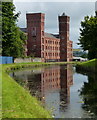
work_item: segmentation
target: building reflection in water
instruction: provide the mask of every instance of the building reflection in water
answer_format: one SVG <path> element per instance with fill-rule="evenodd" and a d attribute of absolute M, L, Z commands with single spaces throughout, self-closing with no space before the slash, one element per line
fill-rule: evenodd
<path fill-rule="evenodd" d="M 54 108 L 54 110 L 65 111 L 66 107 L 68 107 L 68 103 L 70 102 L 70 86 L 73 85 L 73 74 L 72 65 L 68 64 L 64 66 L 63 65 L 51 66 L 49 68 L 45 67 L 37 70 L 33 70 L 14 72 L 14 79 L 23 86 L 29 89 L 31 94 L 36 96 L 38 99 L 42 101 L 45 107 L 50 108 L 48 109 Z M 56 112 L 55 113 L 56 115 Z"/>
<path fill-rule="evenodd" d="M 69 100 L 70 94 L 70 87 L 73 83 L 73 76 L 72 65 L 69 64 L 65 66 L 58 66 L 52 67 L 48 69 L 44 69 L 43 73 L 41 75 L 41 91 L 42 97 L 45 103 L 45 97 L 47 96 L 48 92 L 55 92 L 57 91 L 59 93 L 60 101 L 57 101 L 57 104 L 58 102 L 60 106 L 59 108 L 60 110 L 64 110 L 65 106 L 67 106 L 67 103 L 69 103 L 70 99 Z M 51 95 L 50 98 L 52 99 Z M 51 102 L 54 103 L 54 101 Z"/>
<path fill-rule="evenodd" d="M 60 92 L 60 103 L 62 103 L 60 106 L 60 110 L 63 111 L 65 111 L 65 107 L 67 107 L 67 103 L 71 102 L 70 101 L 70 86 L 73 85 L 73 74 L 72 65 L 68 64 L 66 67 L 66 69 L 64 69 L 64 66 L 61 66 L 60 71 L 60 89 L 61 87 Z"/>

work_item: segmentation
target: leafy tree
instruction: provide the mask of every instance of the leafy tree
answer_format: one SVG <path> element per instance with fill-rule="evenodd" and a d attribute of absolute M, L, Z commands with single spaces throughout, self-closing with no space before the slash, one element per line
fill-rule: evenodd
<path fill-rule="evenodd" d="M 79 43 L 83 49 L 84 50 L 88 50 L 88 58 L 90 59 L 97 58 L 97 17 L 94 17 L 90 16 L 92 17 L 86 16 L 84 19 L 84 21 L 81 21 L 80 35 L 79 39 L 80 43 Z"/>
<path fill-rule="evenodd" d="M 16 13 L 15 15 L 15 7 L 13 3 L 14 2 L 2 2 L 2 55 L 5 56 L 21 57 L 24 56 L 24 46 L 23 48 L 25 41 L 26 37 L 25 36 L 16 25 L 17 20 L 19 16 L 19 13 Z M 20 36 L 22 35 L 23 37 Z"/>

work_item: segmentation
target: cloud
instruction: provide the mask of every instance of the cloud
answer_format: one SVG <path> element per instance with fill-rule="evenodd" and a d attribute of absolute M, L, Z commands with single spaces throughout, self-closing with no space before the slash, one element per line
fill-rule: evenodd
<path fill-rule="evenodd" d="M 95 7 L 95 11 L 97 11 L 97 2 L 96 0 Z"/>
<path fill-rule="evenodd" d="M 50 0 L 22 0 L 22 2 L 95 2 L 95 0 L 52 0 L 54 1 Z M 15 2 L 20 2 L 20 0 L 12 0 Z"/>
<path fill-rule="evenodd" d="M 94 15 L 95 13 L 95 3 L 93 2 L 16 2 L 14 3 L 16 7 L 16 11 L 21 11 L 21 14 L 19 19 L 18 26 L 22 27 L 26 27 L 26 12 L 32 12 L 30 13 L 39 12 L 45 13 L 45 31 L 51 33 L 58 33 L 58 15 L 60 15 L 64 12 L 68 15 L 70 16 L 70 38 L 73 42 L 74 40 L 74 47 L 77 47 L 76 43 L 78 42 L 79 34 L 80 22 L 85 18 L 83 17 L 89 15 Z"/>

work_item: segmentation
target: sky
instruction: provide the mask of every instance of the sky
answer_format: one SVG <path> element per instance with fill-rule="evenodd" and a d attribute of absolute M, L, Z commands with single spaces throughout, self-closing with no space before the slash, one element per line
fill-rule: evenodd
<path fill-rule="evenodd" d="M 80 35 L 80 31 L 79 28 L 81 27 L 80 24 L 81 21 L 85 19 L 83 18 L 88 15 L 89 16 L 93 15 L 94 17 L 95 13 L 95 2 L 31 2 L 28 0 L 28 2 L 20 2 L 14 1 L 15 6 L 16 8 L 16 12 L 19 12 L 20 10 L 21 13 L 17 24 L 18 26 L 23 28 L 26 27 L 26 13 L 39 13 L 37 12 L 45 13 L 45 32 L 52 33 L 57 33 L 59 32 L 58 25 L 58 15 L 62 15 L 62 14 L 64 11 L 66 15 L 70 16 L 70 40 L 74 41 L 73 42 L 73 48 L 79 48 L 78 44 L 77 46 L 79 35 Z"/>

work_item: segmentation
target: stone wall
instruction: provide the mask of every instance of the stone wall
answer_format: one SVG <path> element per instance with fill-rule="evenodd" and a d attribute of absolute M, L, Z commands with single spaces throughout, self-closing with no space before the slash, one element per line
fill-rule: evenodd
<path fill-rule="evenodd" d="M 42 62 L 41 58 L 15 58 L 14 61 L 14 63 L 21 63 L 34 62 Z"/>

